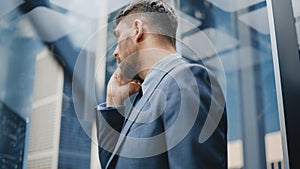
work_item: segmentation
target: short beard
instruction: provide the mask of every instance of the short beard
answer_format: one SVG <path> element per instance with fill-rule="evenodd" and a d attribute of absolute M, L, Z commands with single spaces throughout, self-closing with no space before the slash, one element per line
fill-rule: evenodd
<path fill-rule="evenodd" d="M 134 79 L 134 77 L 138 76 L 139 70 L 138 53 L 133 53 L 135 54 L 132 54 L 126 57 L 120 64 L 121 74 L 122 72 L 123 77 L 127 78 L 128 79 Z"/>

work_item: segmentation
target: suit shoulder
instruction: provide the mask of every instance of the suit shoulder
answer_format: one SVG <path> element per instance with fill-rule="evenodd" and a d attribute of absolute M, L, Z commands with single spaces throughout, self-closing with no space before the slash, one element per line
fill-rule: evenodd
<path fill-rule="evenodd" d="M 194 78 L 210 82 L 209 78 L 210 79 L 214 79 L 215 81 L 215 78 L 213 74 L 208 68 L 201 64 L 189 61 L 184 58 L 182 58 L 183 62 L 179 65 L 174 68 L 169 74 L 171 77 L 179 79 L 184 79 L 188 81 L 193 79 L 190 78 Z"/>

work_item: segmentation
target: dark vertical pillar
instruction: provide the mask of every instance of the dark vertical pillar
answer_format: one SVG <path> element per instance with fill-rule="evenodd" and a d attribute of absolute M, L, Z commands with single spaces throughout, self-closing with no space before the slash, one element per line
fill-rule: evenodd
<path fill-rule="evenodd" d="M 283 146 L 285 169 L 296 169 L 300 168 L 300 163 L 296 161 L 299 159 L 300 151 L 300 137 L 298 129 L 299 128 L 300 110 L 300 65 L 295 25 L 295 21 L 293 15 L 292 5 L 290 0 L 285 1 L 279 0 L 267 0 L 268 12 L 270 27 L 274 66 L 275 74 L 278 105 L 281 127 Z"/>

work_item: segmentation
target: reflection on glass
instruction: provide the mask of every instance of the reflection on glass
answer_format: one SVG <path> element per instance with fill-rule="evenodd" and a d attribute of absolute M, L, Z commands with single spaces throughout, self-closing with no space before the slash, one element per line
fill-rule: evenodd
<path fill-rule="evenodd" d="M 266 5 L 263 0 L 258 0 L 238 1 L 232 0 L 228 1 L 218 0 L 198 1 L 186 0 L 180 2 L 180 11 L 201 22 L 201 25 L 196 25 L 189 30 L 185 27 L 181 31 L 181 37 L 185 45 L 189 46 L 196 50 L 201 55 L 200 60 L 215 73 L 218 78 L 224 71 L 226 78 L 226 86 L 225 90 L 226 94 L 228 115 L 228 142 L 229 168 L 268 168 L 275 165 L 282 167 L 282 159 L 281 143 L 277 105 L 274 75 L 271 51 L 269 29 Z M 203 33 L 209 38 L 215 49 L 215 52 L 204 43 L 201 43 Z M 217 64 L 220 60 L 224 68 L 221 69 Z M 199 56 L 190 57 L 192 59 L 199 58 Z M 183 53 L 187 50 L 182 49 Z M 185 54 L 189 56 L 189 52 Z"/>
<path fill-rule="evenodd" d="M 47 163 L 49 159 L 56 159 L 49 168 L 95 168 L 99 163 L 97 153 L 97 146 L 93 148 L 91 140 L 83 125 L 90 127 L 87 131 L 91 131 L 91 121 L 79 121 L 75 112 L 72 93 L 72 73 L 78 54 L 82 52 L 87 55 L 81 66 L 85 69 L 79 75 L 84 83 L 93 78 L 85 75 L 93 76 L 94 66 L 90 66 L 104 53 L 111 57 L 106 57 L 106 77 L 110 77 L 116 66 L 112 53 L 117 40 L 112 36 L 113 24 L 108 25 L 106 33 L 102 34 L 89 46 L 84 46 L 94 32 L 111 22 L 117 10 L 130 1 L 100 1 L 94 0 L 87 4 L 84 0 L 77 1 L 41 0 L 40 3 L 51 4 L 42 7 L 32 1 L 16 0 L 0 1 L 0 103 L 6 106 L 0 106 L 0 114 L 7 110 L 21 116 L 23 120 L 29 118 L 34 129 L 30 130 L 31 136 L 27 130 L 24 154 L 28 162 L 22 165 L 35 166 L 41 162 Z M 226 84 L 221 84 L 226 94 L 228 117 L 228 139 L 229 169 L 246 168 L 248 169 L 282 167 L 281 135 L 279 129 L 279 124 L 271 49 L 267 12 L 264 0 L 180 0 L 174 1 L 167 1 L 176 6 L 178 15 L 189 24 L 180 25 L 179 35 L 180 49 L 186 58 L 206 64 L 223 83 L 222 75 L 225 74 Z M 300 0 L 293 0 L 294 13 L 299 45 L 300 43 Z M 48 151 L 48 147 L 52 147 L 57 146 L 55 150 L 57 154 L 45 157 L 36 155 Z M 81 108 L 86 111 L 94 107 L 87 100 Z M 59 126 L 54 130 L 62 135 L 51 135 L 53 126 Z M 199 55 L 192 55 L 187 48 L 195 50 Z M 89 84 L 83 83 L 82 88 L 78 89 L 84 91 Z M 59 87 L 52 84 L 50 78 L 55 79 Z M 58 97 L 54 97 L 49 94 L 51 88 Z M 101 77 L 103 85 L 108 81 Z M 83 94 L 81 102 L 88 97 Z M 27 146 L 33 143 L 28 153 Z M 105 93 L 100 93 L 101 100 Z M 34 86 L 35 79 L 39 85 Z M 206 43 L 208 38 L 212 44 Z M 55 106 L 62 104 L 59 109 Z M 3 140 L 1 136 L 0 147 Z M 37 92 L 34 96 L 34 88 Z M 46 99 L 42 96 L 47 95 Z"/>
<path fill-rule="evenodd" d="M 0 1 L 0 17 L 1 17 L 12 11 L 25 2 L 23 1 L 25 0 L 12 0 L 8 1 Z"/>
<path fill-rule="evenodd" d="M 256 4 L 260 2 L 262 2 L 265 0 L 246 0 L 242 1 L 236 0 L 207 0 L 210 2 L 215 6 L 227 12 L 235 12 L 243 9 Z"/>
<path fill-rule="evenodd" d="M 24 1 L 11 1 L 5 4 L 2 0 L 1 4 L 0 25 L 0 107 L 0 128 L 1 132 L 0 141 L 0 160 L 1 158 L 0 167 L 3 168 L 13 168 L 20 169 L 26 166 L 28 151 L 28 146 L 27 142 L 29 138 L 28 135 L 29 131 L 28 128 L 28 120 L 31 116 L 33 88 L 35 69 L 35 55 L 40 51 L 43 46 L 41 42 L 23 35 L 25 35 L 24 32 L 21 28 L 25 25 L 18 23 L 18 17 L 20 14 L 16 7 Z M 6 11 L 6 14 L 1 12 Z"/>

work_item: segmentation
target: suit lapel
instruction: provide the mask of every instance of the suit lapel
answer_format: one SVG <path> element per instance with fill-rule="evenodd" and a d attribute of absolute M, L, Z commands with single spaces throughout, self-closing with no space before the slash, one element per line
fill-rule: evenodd
<path fill-rule="evenodd" d="M 131 113 L 129 113 L 130 119 L 132 120 L 127 120 L 127 121 L 123 129 L 122 128 L 122 133 L 119 138 L 113 153 L 112 154 L 106 166 L 106 169 L 108 169 L 111 162 L 115 156 L 118 153 L 121 146 L 129 132 L 132 125 L 133 125 L 137 118 L 139 114 L 142 110 L 144 106 L 160 83 L 165 76 L 173 69 L 177 66 L 184 63 L 184 61 L 183 60 L 179 58 L 175 58 L 168 63 L 157 75 L 151 84 L 151 85 L 147 91 L 136 105 L 131 109 Z"/>

